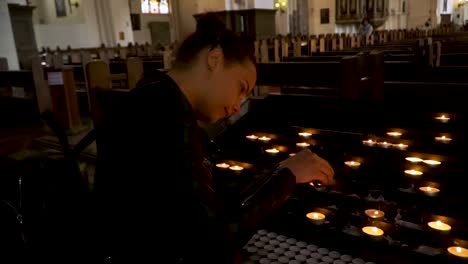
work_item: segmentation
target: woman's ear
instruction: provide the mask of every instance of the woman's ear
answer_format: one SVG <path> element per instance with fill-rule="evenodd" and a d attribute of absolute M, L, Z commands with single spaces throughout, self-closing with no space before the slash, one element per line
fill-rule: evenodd
<path fill-rule="evenodd" d="M 217 47 L 218 48 L 214 48 L 208 51 L 207 62 L 207 67 L 209 71 L 214 71 L 218 69 L 223 66 L 223 61 L 224 57 L 223 54 L 222 49 Z"/>

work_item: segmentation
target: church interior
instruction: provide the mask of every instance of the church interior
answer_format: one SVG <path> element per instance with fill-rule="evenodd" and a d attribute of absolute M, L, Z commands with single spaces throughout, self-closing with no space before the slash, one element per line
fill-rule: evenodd
<path fill-rule="evenodd" d="M 211 157 L 213 177 L 219 178 L 230 197 L 233 214 L 246 224 L 241 247 L 242 263 L 354 263 L 468 263 L 468 196 L 466 192 L 468 132 L 468 54 L 468 0 L 0 0 L 0 246 L 0 263 L 23 263 L 45 248 L 40 241 L 53 234 L 47 232 L 64 208 L 75 184 L 84 184 L 86 192 L 93 193 L 98 146 L 95 141 L 96 127 L 113 104 L 137 87 L 141 78 L 171 70 L 179 47 L 183 40 L 196 30 L 197 19 L 206 12 L 215 12 L 229 29 L 254 41 L 257 77 L 255 86 L 240 106 L 240 111 L 213 124 L 198 123 L 216 147 L 216 154 Z M 286 185 L 293 176 L 284 171 L 274 176 L 272 171 L 279 163 L 306 148 L 326 159 L 334 170 L 335 184 L 326 187 L 320 182 Z M 266 213 L 257 211 L 251 219 L 244 211 L 246 199 L 268 196 L 270 192 L 285 193 L 289 188 L 295 189 L 278 210 L 270 213 L 267 207 L 274 203 L 274 197 L 260 203 Z M 368 19 L 371 29 L 369 34 L 363 32 L 363 22 Z M 48 211 L 38 209 L 41 202 L 52 204 Z M 157 149 L 147 153 L 158 160 Z M 73 176 L 78 176 L 79 182 L 67 181 Z"/>

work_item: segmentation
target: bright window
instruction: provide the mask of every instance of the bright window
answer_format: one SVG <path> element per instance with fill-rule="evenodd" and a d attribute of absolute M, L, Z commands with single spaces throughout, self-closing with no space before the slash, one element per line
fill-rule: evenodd
<path fill-rule="evenodd" d="M 168 0 L 141 0 L 141 11 L 142 13 L 161 14 L 167 14 L 169 13 L 169 9 Z"/>

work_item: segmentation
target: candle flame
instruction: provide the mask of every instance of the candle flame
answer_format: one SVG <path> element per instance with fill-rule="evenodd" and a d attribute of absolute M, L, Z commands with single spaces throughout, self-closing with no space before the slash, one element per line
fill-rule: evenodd
<path fill-rule="evenodd" d="M 273 153 L 279 153 L 279 150 L 275 148 L 271 148 L 273 149 L 267 149 L 266 152 L 271 153 L 275 154 Z"/>
<path fill-rule="evenodd" d="M 416 163 L 418 162 L 422 162 L 423 160 L 419 158 L 415 157 L 407 157 L 406 160 L 412 162 Z"/>
<path fill-rule="evenodd" d="M 308 132 L 301 132 L 297 134 L 301 135 L 299 136 L 306 137 L 310 137 L 312 134 Z"/>

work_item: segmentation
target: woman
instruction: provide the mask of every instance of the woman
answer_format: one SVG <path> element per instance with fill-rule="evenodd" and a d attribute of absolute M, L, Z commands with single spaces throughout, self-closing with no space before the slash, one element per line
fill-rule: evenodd
<path fill-rule="evenodd" d="M 367 46 L 368 42 L 369 39 L 373 32 L 373 27 L 370 23 L 368 18 L 366 16 L 362 21 L 359 30 L 359 35 L 361 36 L 362 40 L 361 39 L 363 46 Z"/>
<path fill-rule="evenodd" d="M 197 30 L 182 43 L 178 50 L 174 66 L 167 74 L 161 73 L 148 80 L 143 80 L 129 95 L 125 103 L 117 111 L 114 118 L 108 117 L 98 131 L 98 161 L 96 172 L 95 191 L 99 201 L 98 210 L 101 221 L 99 229 L 102 236 L 98 246 L 111 263 L 230 263 L 237 262 L 235 241 L 227 238 L 220 196 L 213 188 L 210 171 L 205 165 L 204 153 L 198 121 L 212 123 L 239 112 L 241 100 L 249 94 L 256 82 L 256 71 L 253 45 L 226 28 L 214 14 L 204 14 L 197 23 Z M 282 164 L 296 174 L 297 182 L 307 182 L 317 179 L 326 184 L 332 182 L 333 172 L 328 163 L 309 151 L 304 151 L 292 159 L 285 160 Z"/>

